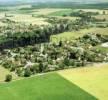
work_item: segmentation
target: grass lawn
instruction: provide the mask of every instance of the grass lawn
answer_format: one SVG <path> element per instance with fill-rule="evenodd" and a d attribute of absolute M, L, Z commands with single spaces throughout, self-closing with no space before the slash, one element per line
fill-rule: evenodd
<path fill-rule="evenodd" d="M 9 83 L 1 83 L 0 86 L 0 100 L 98 100 L 95 97 L 89 94 L 78 87 L 72 83 L 66 80 L 57 74 L 55 73 L 51 73 L 49 74 L 43 75 L 20 80 L 11 82 Z"/>
<path fill-rule="evenodd" d="M 72 69 L 61 71 L 58 73 L 61 75 L 65 78 L 71 82 L 75 84 L 84 90 L 98 98 L 100 100 L 108 100 L 108 63 L 106 64 L 96 64 L 92 67 L 84 67 L 80 68 Z"/>

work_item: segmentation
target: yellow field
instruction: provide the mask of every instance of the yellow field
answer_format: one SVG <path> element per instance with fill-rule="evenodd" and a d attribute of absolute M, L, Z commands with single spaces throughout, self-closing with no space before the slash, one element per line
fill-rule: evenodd
<path fill-rule="evenodd" d="M 61 76 L 73 83 L 80 87 L 81 88 L 94 96 L 100 100 L 108 100 L 108 63 L 106 64 L 96 64 L 92 66 L 85 67 L 72 69 L 61 71 L 58 72 Z"/>
<path fill-rule="evenodd" d="M 3 81 L 5 79 L 5 75 L 10 73 L 9 72 L 9 71 L 1 67 L 0 68 L 0 81 Z"/>
<path fill-rule="evenodd" d="M 108 15 L 99 15 L 95 16 L 97 19 L 106 19 L 108 22 Z"/>
<path fill-rule="evenodd" d="M 85 34 L 90 33 L 98 33 L 106 35 L 108 34 L 108 28 L 92 28 L 88 29 L 83 29 L 79 31 L 68 32 L 60 33 L 62 34 L 53 35 L 51 38 L 51 42 L 57 42 L 61 40 L 63 41 L 66 40 L 71 40 L 76 38 L 81 37 Z"/>
<path fill-rule="evenodd" d="M 45 8 L 47 9 L 40 9 L 30 10 L 30 13 L 23 13 L 19 11 L 19 12 L 13 10 L 5 12 L 2 12 L 0 14 L 0 19 L 4 18 L 5 16 L 5 13 L 8 15 L 12 15 L 12 17 L 5 17 L 7 18 L 13 21 L 18 22 L 24 23 L 27 24 L 31 24 L 44 25 L 42 24 L 47 25 L 48 25 L 48 22 L 44 21 L 47 19 L 43 18 L 32 17 L 32 14 L 35 14 L 36 16 L 41 15 L 48 15 L 50 13 L 63 10 L 65 9 L 51 9 Z M 0 26 L 4 26 L 4 24 L 0 22 Z M 22 7 L 24 7 L 22 6 L 20 7 L 18 7 L 18 9 Z M 29 8 L 29 5 L 28 6 Z"/>
<path fill-rule="evenodd" d="M 108 28 L 92 28 L 84 31 L 87 33 L 91 32 L 94 33 L 99 33 L 104 35 L 108 35 Z"/>
<path fill-rule="evenodd" d="M 59 11 L 65 10 L 67 9 L 58 9 L 54 8 L 56 9 L 51 8 L 49 9 L 50 8 L 46 8 L 44 9 L 32 10 L 33 11 L 37 11 L 32 13 L 32 14 L 43 15 L 47 15 L 51 13 Z"/>
<path fill-rule="evenodd" d="M 6 26 L 6 24 L 1 22 L 0 21 L 0 26 Z"/>
<path fill-rule="evenodd" d="M 8 18 L 16 22 L 21 22 L 31 24 L 29 23 L 41 25 L 42 24 L 49 24 L 43 20 L 45 20 L 45 18 L 35 18 L 30 15 L 18 14 L 14 14 L 13 17 Z"/>
<path fill-rule="evenodd" d="M 105 13 L 108 14 L 108 10 L 104 10 L 96 9 L 80 9 L 86 12 L 99 12 L 99 14 L 103 14 L 103 11 L 107 12 Z"/>
<path fill-rule="evenodd" d="M 8 14 L 13 16 L 11 17 L 6 17 L 9 19 L 16 22 L 19 22 L 27 24 L 33 24 L 44 25 L 42 24 L 46 25 L 49 23 L 45 22 L 45 18 L 38 18 L 32 17 L 32 15 L 27 14 L 29 15 L 25 14 L 10 14 Z M 2 19 L 3 18 L 5 13 L 0 13 L 0 18 Z M 0 26 L 4 24 L 2 23 L 1 23 Z"/>
<path fill-rule="evenodd" d="M 5 80 L 5 76 L 8 74 L 12 74 L 13 78 L 13 80 L 18 78 L 16 74 L 15 76 L 15 73 L 11 73 L 6 69 L 0 66 L 0 82 L 3 82 Z"/>

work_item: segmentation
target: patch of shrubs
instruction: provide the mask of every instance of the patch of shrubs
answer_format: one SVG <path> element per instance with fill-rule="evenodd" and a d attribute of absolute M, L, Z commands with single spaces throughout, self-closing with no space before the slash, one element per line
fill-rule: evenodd
<path fill-rule="evenodd" d="M 26 68 L 24 71 L 24 77 L 30 77 L 31 75 L 31 73 L 30 68 Z"/>
<path fill-rule="evenodd" d="M 7 76 L 6 74 L 5 81 L 6 82 L 10 82 L 12 79 L 12 75 L 8 74 Z"/>

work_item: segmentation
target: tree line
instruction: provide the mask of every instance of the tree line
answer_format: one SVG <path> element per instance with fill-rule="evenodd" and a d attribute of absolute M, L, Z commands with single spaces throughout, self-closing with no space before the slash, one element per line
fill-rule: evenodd
<path fill-rule="evenodd" d="M 42 26 L 35 26 L 31 25 L 26 29 L 22 29 L 22 31 L 18 30 L 20 31 L 12 31 L 11 29 L 5 33 L 1 38 L 0 36 L 0 49 L 3 50 L 1 49 L 12 48 L 21 46 L 32 45 L 37 43 L 48 42 L 50 40 L 50 36 L 54 34 L 58 34 L 66 31 L 77 30 L 81 29 L 83 27 L 87 27 L 87 25 L 84 21 L 80 19 L 75 21 L 74 22 L 68 19 L 63 19 L 49 18 L 47 21 L 52 25 Z"/>

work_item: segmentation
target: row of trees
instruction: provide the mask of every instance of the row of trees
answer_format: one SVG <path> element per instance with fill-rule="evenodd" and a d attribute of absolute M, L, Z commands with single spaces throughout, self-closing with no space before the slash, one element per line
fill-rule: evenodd
<path fill-rule="evenodd" d="M 99 15 L 99 12 L 86 12 L 82 10 L 78 10 L 80 11 L 75 11 L 70 14 L 70 16 L 79 17 L 86 17 L 84 18 L 88 17 L 88 18 L 92 16 Z"/>
<path fill-rule="evenodd" d="M 23 46 L 31 44 L 46 42 L 48 42 L 50 39 L 50 35 L 54 34 L 54 33 L 56 34 L 64 31 L 66 29 L 62 30 L 61 27 L 65 27 L 62 25 L 58 25 L 60 26 L 56 25 L 52 27 L 51 26 L 47 26 L 42 28 L 37 28 L 37 27 L 34 29 L 22 32 L 14 32 L 14 33 L 10 31 L 5 34 L 8 36 L 2 37 L 1 36 L 1 40 L 2 42 L 0 44 L 1 48 L 8 48 L 12 47 Z"/>

